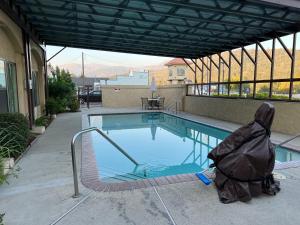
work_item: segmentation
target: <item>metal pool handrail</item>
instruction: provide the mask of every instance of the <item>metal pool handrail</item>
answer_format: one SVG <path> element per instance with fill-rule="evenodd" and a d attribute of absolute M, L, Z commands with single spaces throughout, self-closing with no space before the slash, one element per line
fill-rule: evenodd
<path fill-rule="evenodd" d="M 139 165 L 129 154 L 112 140 L 104 133 L 99 129 L 95 127 L 90 127 L 92 128 L 85 129 L 75 134 L 72 139 L 71 144 L 72 165 L 73 169 L 74 191 L 74 193 L 73 197 L 76 198 L 80 196 L 79 191 L 78 181 L 77 168 L 76 158 L 75 149 L 75 142 L 78 137 L 84 133 L 95 131 L 102 136 L 107 140 L 115 147 L 124 155 L 137 166 Z"/>

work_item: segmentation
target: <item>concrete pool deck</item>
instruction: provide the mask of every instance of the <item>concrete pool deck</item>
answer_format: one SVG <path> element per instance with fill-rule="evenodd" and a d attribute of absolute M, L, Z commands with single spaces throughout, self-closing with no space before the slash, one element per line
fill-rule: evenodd
<path fill-rule="evenodd" d="M 199 181 L 194 181 L 161 186 L 135 190 L 116 192 L 94 192 L 80 185 L 81 197 L 77 199 L 71 198 L 73 191 L 72 170 L 70 148 L 70 141 L 72 136 L 81 129 L 81 115 L 89 113 L 130 112 L 136 109 L 123 109 L 93 108 L 89 110 L 83 109 L 81 113 L 74 113 L 62 114 L 57 117 L 42 136 L 34 143 L 30 149 L 17 164 L 21 169 L 17 174 L 19 178 L 9 177 L 9 184 L 0 186 L 0 212 L 6 212 L 4 219 L 5 225 L 49 225 L 83 199 L 85 200 L 75 209 L 59 221 L 57 224 L 75 225 L 118 224 L 205 224 L 223 225 L 232 224 L 261 224 L 265 225 L 272 224 L 300 224 L 299 212 L 300 204 L 299 200 L 300 192 L 300 168 L 293 168 L 277 171 L 284 175 L 286 179 L 281 180 L 282 191 L 275 197 L 263 196 L 254 199 L 248 203 L 239 202 L 227 205 L 220 203 L 214 186 L 205 186 Z M 191 115 L 186 115 L 210 124 L 226 128 L 230 130 L 236 129 L 239 125 Z M 274 133 L 272 138 L 279 141 L 284 140 L 287 136 Z M 77 142 L 77 152 L 79 156 L 81 144 Z M 156 190 L 161 198 L 156 195 Z"/>

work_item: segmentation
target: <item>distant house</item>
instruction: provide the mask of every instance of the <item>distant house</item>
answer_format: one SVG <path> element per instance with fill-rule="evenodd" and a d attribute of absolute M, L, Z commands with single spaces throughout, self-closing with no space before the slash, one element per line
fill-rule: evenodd
<path fill-rule="evenodd" d="M 105 78 L 101 77 L 97 78 L 85 77 L 72 77 L 72 80 L 75 85 L 77 89 L 86 86 L 84 87 L 88 86 L 92 88 L 91 89 L 95 90 L 99 90 L 100 88 L 100 84 L 102 85 L 106 85 L 109 78 Z"/>
<path fill-rule="evenodd" d="M 72 77 L 72 80 L 77 88 L 89 86 L 91 89 L 95 90 L 99 90 L 101 85 L 148 85 L 149 83 L 149 73 L 147 72 L 142 72 L 132 71 L 128 74 L 120 75 L 115 76 L 114 78 L 110 78 L 96 77 L 95 78 L 87 77 L 81 78 L 83 77 Z"/>
<path fill-rule="evenodd" d="M 181 84 L 186 83 L 186 82 L 188 79 L 188 70 L 190 70 L 190 69 L 186 64 L 183 59 L 179 58 L 175 58 L 165 64 L 168 68 L 168 73 L 169 71 L 168 78 L 170 84 Z M 192 64 L 192 62 L 191 61 L 187 61 L 187 63 Z"/>
<path fill-rule="evenodd" d="M 107 85 L 148 85 L 149 83 L 149 74 L 146 70 L 146 72 L 142 72 L 132 71 L 128 74 L 124 75 L 118 75 L 114 78 L 116 79 L 111 79 L 107 81 Z"/>

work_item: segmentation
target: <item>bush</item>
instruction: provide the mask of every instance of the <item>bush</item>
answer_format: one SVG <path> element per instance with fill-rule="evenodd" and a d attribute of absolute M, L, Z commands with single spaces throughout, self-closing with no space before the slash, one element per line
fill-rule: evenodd
<path fill-rule="evenodd" d="M 61 113 L 66 111 L 67 104 L 67 100 L 65 99 L 61 99 L 57 98 L 49 97 L 46 103 L 46 108 L 47 110 L 51 115 Z"/>
<path fill-rule="evenodd" d="M 4 169 L 4 163 L 2 157 L 0 157 L 0 184 L 3 184 L 5 182 L 6 178 L 4 174 L 3 175 Z M 1 223 L 1 218 L 0 221 Z"/>
<path fill-rule="evenodd" d="M 0 213 L 0 225 L 4 225 L 3 218 L 5 214 Z"/>
<path fill-rule="evenodd" d="M 43 126 L 47 127 L 50 123 L 51 122 L 51 118 L 48 116 L 43 116 L 35 120 L 35 125 L 38 126 Z"/>
<path fill-rule="evenodd" d="M 75 86 L 71 79 L 71 74 L 63 69 L 61 71 L 57 66 L 56 69 L 52 71 L 52 74 L 53 78 L 49 78 L 49 98 L 47 102 L 46 103 L 46 107 L 49 113 L 51 114 L 55 114 L 59 113 L 64 112 L 68 109 L 71 111 L 78 111 L 80 105 L 79 104 L 76 99 L 76 95 Z"/>
<path fill-rule="evenodd" d="M 68 107 L 71 112 L 78 112 L 78 111 L 80 107 L 80 103 L 76 96 L 73 97 L 69 100 Z"/>
<path fill-rule="evenodd" d="M 17 113 L 3 113 L 1 114 L 0 115 L 0 155 L 3 157 L 15 157 L 27 147 L 29 136 L 29 125 L 28 121 L 24 115 Z"/>

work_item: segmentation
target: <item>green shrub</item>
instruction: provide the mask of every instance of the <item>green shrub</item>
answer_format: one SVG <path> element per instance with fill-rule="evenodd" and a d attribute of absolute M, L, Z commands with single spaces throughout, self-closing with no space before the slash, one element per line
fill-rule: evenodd
<path fill-rule="evenodd" d="M 74 96 L 69 100 L 68 107 L 71 112 L 78 112 L 78 111 L 80 107 L 80 103 L 76 96 Z"/>
<path fill-rule="evenodd" d="M 46 109 L 48 112 L 48 113 L 52 115 L 57 113 L 58 109 L 57 111 L 57 104 L 55 99 L 51 97 L 49 97 L 46 102 Z"/>
<path fill-rule="evenodd" d="M 17 113 L 1 113 L 0 116 L 0 155 L 3 157 L 15 157 L 17 156 L 27 147 L 29 135 L 29 126 L 28 121 L 24 115 Z"/>
<path fill-rule="evenodd" d="M 61 113 L 65 111 L 67 106 L 67 100 L 65 99 L 61 99 L 57 98 L 49 97 L 46 103 L 46 108 L 47 110 L 51 115 Z"/>
<path fill-rule="evenodd" d="M 47 127 L 50 123 L 51 122 L 51 118 L 48 116 L 43 116 L 35 120 L 35 125 L 38 126 L 43 126 Z"/>
<path fill-rule="evenodd" d="M 2 157 L 0 157 L 0 184 L 3 184 L 5 182 L 6 178 L 4 174 L 3 175 L 4 169 L 4 163 Z M 1 223 L 1 218 L 0 221 Z"/>
<path fill-rule="evenodd" d="M 0 225 L 4 225 L 3 218 L 5 214 L 3 213 L 4 214 L 0 213 Z"/>
<path fill-rule="evenodd" d="M 57 68 L 52 70 L 52 78 L 49 78 L 49 98 L 46 104 L 47 111 L 51 114 L 55 114 L 59 113 L 64 112 L 68 109 L 71 111 L 78 111 L 80 105 L 79 104 L 76 100 L 76 95 L 75 86 L 71 79 L 71 74 L 63 69 L 62 70 L 57 67 L 55 67 Z"/>

